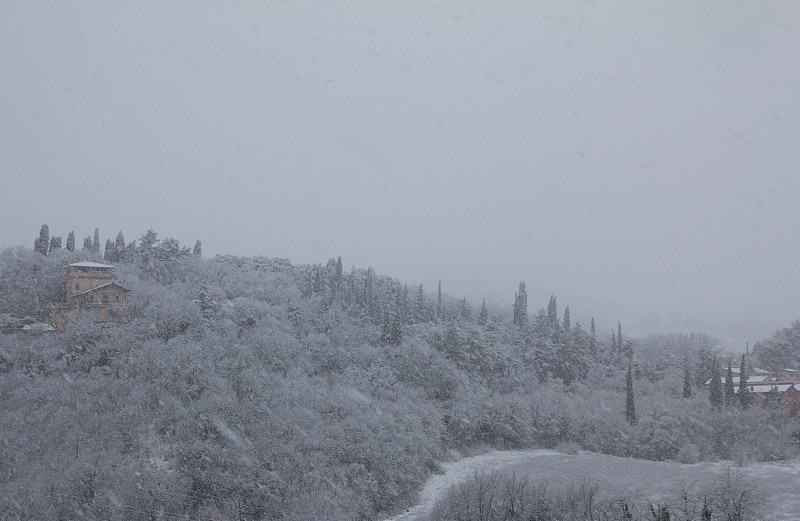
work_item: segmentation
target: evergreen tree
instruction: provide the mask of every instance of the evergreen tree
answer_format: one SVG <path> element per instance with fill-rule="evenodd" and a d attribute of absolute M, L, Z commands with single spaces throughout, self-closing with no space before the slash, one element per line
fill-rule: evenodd
<path fill-rule="evenodd" d="M 571 324 L 570 309 L 568 305 L 564 309 L 563 326 L 565 332 L 569 333 L 571 329 Z"/>
<path fill-rule="evenodd" d="M 485 302 L 485 297 L 482 302 L 481 308 L 478 317 L 478 324 L 482 326 L 487 325 L 488 321 L 488 311 Z"/>
<path fill-rule="evenodd" d="M 217 303 L 212 298 L 209 293 L 207 285 L 203 283 L 200 290 L 199 299 L 201 313 L 204 319 L 210 320 L 216 317 L 219 309 Z M 297 312 L 299 316 L 299 308 Z"/>
<path fill-rule="evenodd" d="M 66 245 L 66 250 L 70 252 L 74 252 L 75 250 L 75 236 L 74 231 L 70 231 L 67 238 Z"/>
<path fill-rule="evenodd" d="M 441 279 L 438 282 L 437 302 L 436 315 L 437 321 L 443 319 L 443 303 L 442 290 Z"/>
<path fill-rule="evenodd" d="M 611 345 L 611 350 L 612 354 L 617 352 L 617 344 L 616 335 L 612 328 Z"/>
<path fill-rule="evenodd" d="M 515 297 L 515 301 L 513 313 L 513 324 L 522 328 L 527 327 L 528 323 L 527 294 L 525 282 L 521 281 L 519 285 L 519 292 Z"/>
<path fill-rule="evenodd" d="M 53 236 L 55 237 L 51 237 L 50 241 L 49 250 L 50 252 L 61 249 L 62 243 L 62 239 L 61 237 L 57 237 Z"/>
<path fill-rule="evenodd" d="M 684 373 L 683 394 L 683 398 L 687 399 L 691 397 L 692 395 L 691 377 L 688 362 L 687 360 L 684 360 Z"/>
<path fill-rule="evenodd" d="M 114 260 L 119 261 L 123 260 L 125 256 L 125 250 L 126 246 L 124 237 L 123 232 L 119 231 L 114 243 Z"/>
<path fill-rule="evenodd" d="M 335 267 L 334 278 L 334 286 L 336 293 L 336 299 L 338 300 L 342 291 L 343 287 L 343 264 L 341 256 L 338 256 Z M 197 255 L 199 256 L 199 248 L 196 244 L 198 251 Z"/>
<path fill-rule="evenodd" d="M 99 253 L 100 251 L 100 241 L 99 230 L 97 227 L 94 232 L 94 240 L 93 238 L 91 249 L 93 253 Z"/>
<path fill-rule="evenodd" d="M 194 246 L 193 251 L 193 255 L 197 257 L 201 257 L 202 252 L 202 248 L 201 241 L 197 240 Z"/>
<path fill-rule="evenodd" d="M 114 245 L 117 252 L 121 252 L 126 246 L 125 240 L 122 231 L 119 231 L 117 236 L 116 237 Z"/>
<path fill-rule="evenodd" d="M 396 346 L 402 344 L 402 334 L 400 313 L 396 311 L 392 313 L 387 309 L 385 307 L 383 315 L 383 325 L 381 339 L 381 344 L 385 346 Z"/>
<path fill-rule="evenodd" d="M 402 290 L 398 293 L 397 304 L 397 312 L 400 325 L 405 325 L 411 323 L 409 319 L 410 311 L 410 304 L 408 294 L 408 289 L 407 285 L 403 285 Z"/>
<path fill-rule="evenodd" d="M 718 341 L 706 335 L 701 334 L 699 335 L 692 335 L 692 339 L 697 343 L 698 349 L 697 353 L 698 359 L 698 371 L 695 382 L 699 385 L 705 384 L 709 379 L 713 377 L 713 369 L 715 365 L 715 347 L 718 343 Z"/>
<path fill-rule="evenodd" d="M 733 379 L 733 374 L 731 364 L 729 358 L 724 388 L 725 392 L 725 406 L 730 407 L 734 404 L 735 398 L 735 391 Z"/>
<path fill-rule="evenodd" d="M 636 422 L 636 418 L 634 396 L 632 370 L 632 360 L 629 360 L 628 368 L 626 378 L 626 418 L 629 424 L 634 425 Z"/>
<path fill-rule="evenodd" d="M 597 341 L 595 321 L 592 316 L 590 327 L 590 336 L 589 341 L 590 353 L 591 357 L 596 359 L 598 355 L 597 348 Z"/>
<path fill-rule="evenodd" d="M 87 236 L 84 240 L 83 247 L 84 250 L 91 251 L 92 249 L 92 240 L 91 236 Z"/>
<path fill-rule="evenodd" d="M 470 320 L 472 316 L 471 315 L 471 308 L 466 299 L 464 297 L 460 303 L 459 310 L 459 314 L 462 319 L 466 320 Z"/>
<path fill-rule="evenodd" d="M 718 361 L 715 356 L 713 362 L 713 366 L 711 380 L 709 387 L 709 398 L 711 405 L 718 408 L 721 407 L 723 399 L 722 394 L 723 390 L 722 387 L 720 371 Z"/>
<path fill-rule="evenodd" d="M 548 319 L 550 323 L 550 327 L 554 330 L 556 330 L 558 323 L 557 300 L 556 296 L 552 293 L 548 304 L 547 313 Z"/>
<path fill-rule="evenodd" d="M 740 406 L 744 409 L 749 408 L 749 395 L 750 391 L 748 386 L 747 371 L 745 354 L 742 354 L 740 368 L 739 397 L 740 402 Z"/>
<path fill-rule="evenodd" d="M 116 259 L 114 248 L 114 243 L 111 242 L 110 238 L 108 238 L 105 245 L 104 251 L 104 255 L 103 257 L 105 261 L 110 262 L 114 262 Z"/>
<path fill-rule="evenodd" d="M 423 284 L 419 284 L 418 288 L 414 311 L 416 322 L 424 322 L 427 318 L 425 297 Z"/>
<path fill-rule="evenodd" d="M 47 225 L 43 224 L 40 230 L 40 234 L 38 240 L 35 241 L 33 250 L 44 255 L 47 255 L 49 248 L 49 230 Z"/>

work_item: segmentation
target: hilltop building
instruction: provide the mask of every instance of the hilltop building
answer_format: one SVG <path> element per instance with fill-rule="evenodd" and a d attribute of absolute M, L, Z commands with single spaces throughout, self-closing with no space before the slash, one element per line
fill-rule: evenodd
<path fill-rule="evenodd" d="M 125 312 L 121 305 L 125 302 L 128 289 L 112 280 L 113 266 L 94 262 L 78 262 L 66 266 L 66 303 L 55 310 L 52 320 L 62 328 L 68 323 L 67 313 L 75 311 L 89 312 L 95 316 L 95 320 L 102 322 L 117 322 L 125 320 Z"/>

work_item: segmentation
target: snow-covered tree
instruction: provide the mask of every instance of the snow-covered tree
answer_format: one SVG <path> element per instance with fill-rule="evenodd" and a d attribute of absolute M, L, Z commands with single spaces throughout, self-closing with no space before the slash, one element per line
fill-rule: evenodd
<path fill-rule="evenodd" d="M 739 397 L 740 405 L 743 409 L 747 409 L 749 406 L 749 389 L 746 363 L 745 354 L 743 353 L 741 358 L 740 371 L 739 393 Z"/>
<path fill-rule="evenodd" d="M 43 224 L 40 230 L 39 238 L 34 242 L 34 251 L 47 256 L 49 247 L 49 230 L 47 225 Z"/>
<path fill-rule="evenodd" d="M 709 385 L 709 400 L 711 405 L 718 408 L 722 406 L 723 398 L 723 392 L 720 371 L 718 360 L 715 356 L 712 362 L 712 370 L 711 379 Z"/>
<path fill-rule="evenodd" d="M 478 324 L 482 326 L 487 325 L 488 321 L 488 312 L 484 298 L 482 301 L 481 308 L 478 317 Z"/>
<path fill-rule="evenodd" d="M 730 360 L 729 359 L 726 375 L 726 379 L 724 388 L 725 390 L 725 406 L 730 407 L 734 405 L 736 399 L 735 396 L 735 388 L 733 380 L 733 373 Z"/>
<path fill-rule="evenodd" d="M 626 419 L 631 425 L 635 424 L 637 420 L 636 416 L 633 385 L 632 366 L 632 360 L 629 360 L 626 376 Z"/>
<path fill-rule="evenodd" d="M 94 234 L 94 238 L 92 242 L 91 251 L 94 253 L 99 253 L 100 251 L 100 240 L 99 229 L 95 228 Z"/>
<path fill-rule="evenodd" d="M 525 282 L 521 281 L 519 285 L 519 290 L 517 294 L 515 294 L 515 298 L 513 310 L 513 324 L 524 329 L 528 324 L 528 300 Z"/>

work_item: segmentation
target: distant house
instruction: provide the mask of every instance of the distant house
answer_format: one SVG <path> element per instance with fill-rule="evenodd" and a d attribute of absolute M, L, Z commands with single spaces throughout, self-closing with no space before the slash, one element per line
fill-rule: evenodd
<path fill-rule="evenodd" d="M 755 369 L 752 375 L 747 375 L 747 384 L 749 392 L 748 403 L 752 406 L 759 406 L 766 407 L 779 406 L 784 407 L 787 418 L 795 418 L 800 412 L 800 370 L 787 369 L 775 372 L 771 372 Z M 738 399 L 740 380 L 740 368 L 731 368 L 733 374 L 732 381 L 734 385 L 734 392 Z M 727 369 L 721 368 L 721 382 L 723 401 L 725 398 L 724 390 L 727 374 Z M 706 385 L 711 385 L 711 380 L 707 380 Z"/>
<path fill-rule="evenodd" d="M 785 407 L 786 418 L 795 418 L 800 410 L 800 382 L 794 382 L 780 383 L 774 382 L 754 384 L 752 386 L 748 381 L 749 395 L 749 405 L 759 405 L 763 407 L 780 406 Z M 735 388 L 735 393 L 739 394 L 739 389 Z M 773 399 L 777 400 L 777 403 L 770 403 Z"/>
<path fill-rule="evenodd" d="M 53 321 L 62 328 L 66 326 L 68 313 L 76 310 L 94 314 L 97 321 L 104 322 L 115 322 L 124 321 L 126 316 L 123 306 L 126 300 L 128 289 L 112 280 L 113 266 L 94 262 L 79 262 L 66 266 L 66 303 L 54 312 Z"/>

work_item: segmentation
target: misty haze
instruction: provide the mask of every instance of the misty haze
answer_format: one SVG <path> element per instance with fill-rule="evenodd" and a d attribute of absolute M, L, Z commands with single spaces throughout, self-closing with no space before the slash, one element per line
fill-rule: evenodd
<path fill-rule="evenodd" d="M 800 269 L 796 225 L 800 220 L 800 4 L 728 0 L 657 2 L 390 2 L 59 2 L 0 0 L 0 518 L 12 520 L 436 520 L 800 520 Z"/>

